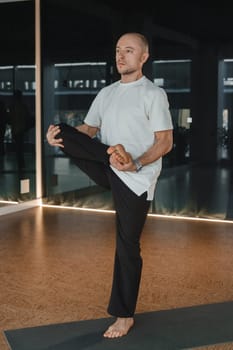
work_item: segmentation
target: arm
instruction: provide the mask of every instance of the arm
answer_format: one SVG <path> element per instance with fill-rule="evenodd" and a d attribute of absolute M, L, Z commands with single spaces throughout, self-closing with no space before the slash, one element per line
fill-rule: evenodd
<path fill-rule="evenodd" d="M 50 125 L 46 134 L 46 137 L 48 142 L 51 146 L 55 146 L 59 147 L 64 148 L 63 143 L 62 144 L 63 140 L 62 138 L 56 139 L 55 137 L 60 133 L 60 129 L 59 126 L 51 125 Z M 82 125 L 76 127 L 77 130 L 86 134 L 91 137 L 94 137 L 96 134 L 98 130 L 98 128 L 97 127 L 93 127 L 86 124 L 82 124 Z"/>
<path fill-rule="evenodd" d="M 170 152 L 172 148 L 173 144 L 173 130 L 167 130 L 163 131 L 155 132 L 155 140 L 156 140 L 152 147 L 149 148 L 148 151 L 143 154 L 139 159 L 143 166 L 151 163 L 157 160 L 161 157 Z"/>
<path fill-rule="evenodd" d="M 92 138 L 93 137 L 96 135 L 99 129 L 96 127 L 90 126 L 84 123 L 84 124 L 77 126 L 76 127 L 77 130 L 81 132 L 86 134 Z"/>
<path fill-rule="evenodd" d="M 172 129 L 170 130 L 166 130 L 153 133 L 155 134 L 155 143 L 143 154 L 138 158 L 142 165 L 144 166 L 153 162 L 157 160 L 166 154 L 171 151 L 173 143 L 173 131 Z M 119 170 L 124 171 L 135 171 L 136 167 L 131 156 L 130 155 L 130 160 L 128 163 L 124 164 L 119 163 L 113 156 L 110 160 L 111 164 Z"/>

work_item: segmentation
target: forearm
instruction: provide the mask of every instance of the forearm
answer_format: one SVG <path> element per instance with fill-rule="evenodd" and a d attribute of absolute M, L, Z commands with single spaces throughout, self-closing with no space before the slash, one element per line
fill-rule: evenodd
<path fill-rule="evenodd" d="M 87 136 L 93 137 L 97 134 L 98 130 L 98 128 L 97 127 L 93 127 L 88 125 L 84 123 L 84 124 L 77 126 L 76 127 L 77 130 L 83 133 L 89 135 Z"/>
<path fill-rule="evenodd" d="M 157 160 L 166 154 L 172 149 L 173 143 L 173 135 L 172 130 L 164 130 L 166 131 L 156 132 L 155 135 L 155 143 L 143 154 L 136 159 L 142 164 L 140 165 L 144 166 L 150 164 Z M 114 156 L 115 151 L 112 156 L 110 158 L 110 162 L 113 166 L 119 170 L 124 171 L 136 171 L 137 169 L 137 165 L 136 167 L 135 161 L 129 153 L 127 153 L 129 160 L 127 163 L 121 164 L 121 163 L 117 161 L 117 156 Z"/>
<path fill-rule="evenodd" d="M 165 155 L 171 151 L 173 144 L 172 130 L 171 132 L 170 130 L 165 132 L 159 133 L 156 134 L 156 140 L 154 144 L 143 154 L 138 158 L 142 165 L 144 166 L 149 164 L 157 160 Z"/>
<path fill-rule="evenodd" d="M 172 149 L 166 145 L 162 144 L 160 144 L 159 142 L 155 144 L 150 148 L 143 154 L 138 158 L 143 166 L 150 164 L 157 160 L 166 154 Z"/>

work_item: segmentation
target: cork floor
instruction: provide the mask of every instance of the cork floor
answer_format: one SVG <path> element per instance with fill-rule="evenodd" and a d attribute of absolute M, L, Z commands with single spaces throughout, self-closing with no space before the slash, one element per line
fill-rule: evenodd
<path fill-rule="evenodd" d="M 0 216 L 0 333 L 0 350 L 9 350 L 1 331 L 11 329 L 97 318 L 108 317 L 106 310 L 111 284 L 114 247 L 114 213 L 104 213 L 42 207 L 38 207 L 8 215 Z M 144 229 L 142 240 L 143 273 L 137 308 L 137 312 L 145 312 L 233 300 L 233 276 L 232 272 L 233 260 L 233 224 L 190 220 L 153 217 L 149 216 Z M 205 349 L 233 349 L 230 344 L 206 347 Z"/>

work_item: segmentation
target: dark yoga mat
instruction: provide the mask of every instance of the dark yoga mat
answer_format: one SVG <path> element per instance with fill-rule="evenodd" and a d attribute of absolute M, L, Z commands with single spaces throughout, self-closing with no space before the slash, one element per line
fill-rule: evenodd
<path fill-rule="evenodd" d="M 135 325 L 126 337 L 115 339 L 106 339 L 102 335 L 105 330 L 112 322 L 113 318 L 106 318 L 48 325 L 21 329 L 5 330 L 4 333 L 11 350 L 104 350 L 165 350 L 188 349 L 200 346 L 229 342 L 233 342 L 233 302 L 220 303 L 181 308 L 136 314 L 135 317 Z"/>

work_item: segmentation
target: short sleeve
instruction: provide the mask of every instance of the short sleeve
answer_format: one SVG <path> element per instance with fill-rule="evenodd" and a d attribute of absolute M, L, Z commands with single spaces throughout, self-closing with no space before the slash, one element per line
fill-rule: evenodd
<path fill-rule="evenodd" d="M 101 126 L 101 113 L 103 97 L 103 93 L 101 89 L 94 99 L 90 107 L 84 120 L 84 121 L 87 125 L 100 128 Z"/>
<path fill-rule="evenodd" d="M 156 89 L 153 93 L 153 97 L 148 112 L 150 125 L 152 129 L 154 132 L 173 129 L 173 127 L 171 115 L 169 107 L 169 103 L 166 92 L 161 88 L 157 87 L 156 88 Z"/>

